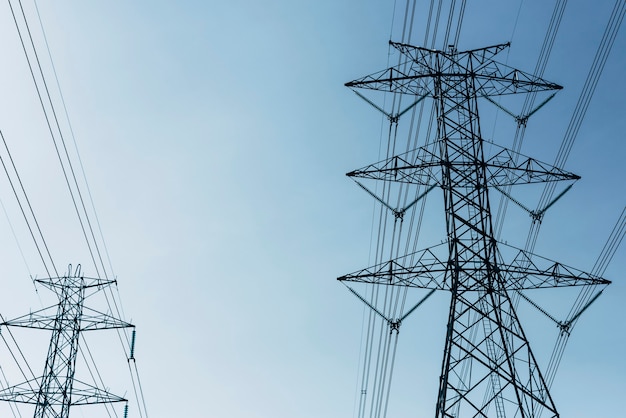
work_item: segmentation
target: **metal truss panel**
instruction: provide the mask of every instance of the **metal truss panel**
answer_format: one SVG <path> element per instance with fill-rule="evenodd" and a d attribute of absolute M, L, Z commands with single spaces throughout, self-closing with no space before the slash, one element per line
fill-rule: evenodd
<path fill-rule="evenodd" d="M 607 285 L 612 283 L 605 279 L 566 265 L 499 242 L 498 247 L 506 250 L 507 255 L 515 254 L 514 258 L 506 262 L 498 252 L 498 261 L 489 272 L 482 263 L 468 263 L 462 268 L 455 265 L 453 260 L 449 259 L 448 244 L 444 243 L 382 263 L 338 277 L 339 281 L 410 287 L 452 291 L 450 279 L 452 275 L 462 273 L 469 277 L 490 274 L 498 274 L 503 288 L 507 290 L 524 290 L 548 288 L 601 285 Z M 478 279 L 465 289 L 471 291 L 488 291 L 485 283 Z"/>
<path fill-rule="evenodd" d="M 0 326 L 4 325 L 9 326 L 50 330 L 54 330 L 58 327 L 56 315 L 55 314 L 58 309 L 58 304 L 11 320 L 0 323 Z M 109 329 L 134 327 L 134 325 L 111 316 L 86 307 L 84 306 L 79 331 L 83 331 Z"/>
<path fill-rule="evenodd" d="M 450 155 L 450 160 L 443 160 L 439 155 L 437 150 L 446 144 L 442 139 L 434 143 L 407 153 L 401 154 L 347 173 L 348 177 L 363 178 L 413 184 L 429 185 L 433 184 L 442 185 L 445 168 L 452 168 L 460 172 L 481 165 L 485 168 L 488 187 L 496 187 L 573 180 L 579 180 L 579 176 L 509 149 L 490 143 L 490 147 L 498 151 L 482 160 L 475 159 L 471 156 L 462 156 L 462 150 L 457 150 L 455 156 Z M 456 187 L 468 187 L 472 185 L 472 179 L 467 177 L 457 180 Z"/>
<path fill-rule="evenodd" d="M 124 398 L 113 394 L 107 391 L 77 380 L 75 378 L 73 388 L 71 406 L 85 405 L 90 404 L 120 402 L 128 401 Z M 0 390 L 0 400 L 14 402 L 29 404 L 37 404 L 39 400 L 39 391 L 33 388 L 41 387 L 42 383 L 41 378 L 38 378 L 13 386 Z M 62 406 L 62 393 L 54 392 L 48 392 L 46 395 L 50 406 L 58 407 Z"/>
<path fill-rule="evenodd" d="M 461 52 L 452 49 L 448 51 L 432 50 L 405 44 L 390 42 L 390 44 L 406 57 L 405 61 L 398 65 L 346 83 L 346 87 L 367 89 L 420 96 L 429 95 L 434 96 L 438 94 L 434 85 L 434 80 L 444 78 L 449 82 L 463 84 L 470 78 L 474 84 L 474 91 L 478 96 L 495 96 L 563 89 L 558 84 L 552 83 L 528 73 L 506 66 L 491 59 L 510 45 L 504 44 Z"/>

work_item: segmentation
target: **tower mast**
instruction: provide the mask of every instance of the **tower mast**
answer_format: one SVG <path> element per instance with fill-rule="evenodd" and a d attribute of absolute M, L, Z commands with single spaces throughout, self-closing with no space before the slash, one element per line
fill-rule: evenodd
<path fill-rule="evenodd" d="M 536 288 L 609 284 L 607 280 L 543 259 L 520 249 L 513 260 L 504 260 L 493 230 L 489 191 L 495 187 L 579 179 L 575 175 L 503 148 L 488 156 L 481 136 L 478 98 L 529 93 L 562 89 L 558 85 L 496 62 L 493 57 L 509 46 L 504 44 L 460 52 L 451 46 L 446 52 L 391 42 L 392 46 L 406 59 L 405 63 L 348 83 L 348 87 L 433 98 L 436 105 L 437 135 L 435 141 L 417 150 L 414 158 L 396 156 L 347 174 L 353 177 L 440 187 L 443 193 L 447 236 L 446 245 L 420 251 L 339 278 L 339 280 L 443 290 L 449 291 L 451 295 L 435 417 L 440 418 L 465 417 L 537 417 L 543 410 L 552 418 L 559 416 L 518 317 L 510 294 L 515 291 Z"/>

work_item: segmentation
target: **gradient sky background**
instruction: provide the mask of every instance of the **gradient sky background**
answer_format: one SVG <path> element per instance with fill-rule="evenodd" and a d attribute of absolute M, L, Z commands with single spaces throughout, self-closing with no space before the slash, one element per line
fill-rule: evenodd
<path fill-rule="evenodd" d="M 137 325 L 136 355 L 150 417 L 352 417 L 356 394 L 363 307 L 335 278 L 368 265 L 373 201 L 343 174 L 378 160 L 380 133 L 385 124 L 378 113 L 348 90 L 343 83 L 387 67 L 387 41 L 399 23 L 393 20 L 394 2 L 330 1 L 88 1 L 40 1 L 38 5 L 112 263 L 127 319 Z M 583 178 L 545 217 L 536 252 L 589 272 L 626 202 L 624 118 L 626 111 L 626 30 L 621 29 L 566 167 Z M 0 32 L 3 63 L 0 67 L 0 124 L 57 265 L 82 263 L 84 272 L 93 274 L 28 71 L 7 3 L 0 7 Z M 584 315 L 573 334 L 551 394 L 564 418 L 624 416 L 626 328 L 625 246 L 621 247 L 605 276 L 615 282 Z M 571 2 L 568 6 L 544 77 L 566 87 L 529 124 L 525 154 L 553 162 L 614 2 Z M 445 295 L 403 325 L 390 417 L 432 416 L 438 381 L 430 375 L 440 367 L 445 320 Z M 506 60 L 511 66 L 533 71 L 553 5 L 540 1 L 511 2 L 485 1 L 468 2 L 460 50 L 512 41 Z M 0 312 L 10 319 L 54 302 L 44 289 L 36 293 L 28 275 L 46 276 L 5 179 L 0 180 L 0 196 L 9 216 L 0 222 L 1 275 Z M 113 392 L 132 396 L 125 359 L 114 332 L 103 333 L 89 344 L 102 354 L 101 369 Z M 42 371 L 48 336 L 27 329 L 16 333 L 26 350 L 33 353 L 32 369 Z M 522 247 L 530 220 L 511 209 L 504 240 Z M 106 416 L 98 406 L 76 411 L 77 416 Z M 36 32 L 39 23 L 30 0 L 23 4 Z M 498 120 L 513 135 L 514 123 L 501 114 Z M 10 371 L 10 358 L 4 349 L 0 362 Z M 424 238 L 426 243 L 439 243 L 443 234 Z M 417 3 L 426 15 L 427 1 Z M 8 375 L 12 385 L 22 379 Z M 24 254 L 24 263 L 11 227 Z M 131 403 L 130 417 L 138 417 Z"/>

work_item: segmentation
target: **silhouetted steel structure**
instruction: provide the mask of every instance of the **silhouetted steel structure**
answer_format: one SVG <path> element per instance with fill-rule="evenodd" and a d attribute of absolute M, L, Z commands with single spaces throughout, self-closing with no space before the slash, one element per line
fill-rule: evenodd
<path fill-rule="evenodd" d="M 0 324 L 0 325 L 51 330 L 52 334 L 43 376 L 0 391 L 0 400 L 36 405 L 34 414 L 35 418 L 46 417 L 69 418 L 70 406 L 100 403 L 122 402 L 127 400 L 105 390 L 75 379 L 75 368 L 79 345 L 80 333 L 86 331 L 132 327 L 133 325 L 101 312 L 85 307 L 84 302 L 86 298 L 112 284 L 114 281 L 81 276 L 80 265 L 72 274 L 71 265 L 66 276 L 35 280 L 56 293 L 59 299 L 58 305 L 49 307 Z"/>
<path fill-rule="evenodd" d="M 390 42 L 407 61 L 402 64 L 348 83 L 347 87 L 374 90 L 431 98 L 436 102 L 437 140 L 410 154 L 398 155 L 349 173 L 347 176 L 440 187 L 443 193 L 447 236 L 446 244 L 419 251 L 339 278 L 339 280 L 394 286 L 403 286 L 450 291 L 451 298 L 435 416 L 439 418 L 466 417 L 536 417 L 543 411 L 551 418 L 559 415 L 517 315 L 512 295 L 524 289 L 600 284 L 609 284 L 607 280 L 507 246 L 497 242 L 493 229 L 489 193 L 491 189 L 513 185 L 578 179 L 575 175 L 492 144 L 488 155 L 480 128 L 478 98 L 562 89 L 558 85 L 496 62 L 493 57 L 509 46 L 505 44 L 460 52 L 451 47 L 446 52 Z M 505 254 L 514 254 L 505 260 Z"/>

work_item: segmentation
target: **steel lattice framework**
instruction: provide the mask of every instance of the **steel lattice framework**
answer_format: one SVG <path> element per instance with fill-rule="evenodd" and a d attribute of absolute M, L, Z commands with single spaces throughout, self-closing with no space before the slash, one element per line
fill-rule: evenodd
<path fill-rule="evenodd" d="M 127 400 L 105 390 L 75 379 L 75 369 L 78 350 L 80 333 L 84 331 L 132 327 L 133 325 L 101 312 L 85 307 L 84 302 L 88 292 L 97 292 L 114 283 L 114 281 L 81 276 L 80 265 L 73 274 L 70 267 L 67 276 L 35 280 L 56 293 L 59 299 L 58 305 L 43 309 L 3 323 L 0 325 L 51 330 L 52 334 L 43 376 L 0 391 L 0 400 L 20 403 L 35 404 L 34 418 L 52 417 L 57 418 L 69 418 L 70 406 L 99 403 L 122 402 Z"/>
<path fill-rule="evenodd" d="M 481 135 L 478 105 L 478 98 L 562 89 L 558 85 L 496 62 L 492 58 L 509 45 L 504 44 L 460 52 L 452 48 L 446 52 L 390 42 L 407 60 L 402 64 L 348 83 L 348 87 L 427 97 L 436 101 L 437 140 L 411 154 L 399 155 L 347 174 L 352 177 L 435 186 L 443 190 L 447 237 L 446 243 L 376 265 L 338 278 L 344 281 L 445 290 L 451 292 L 451 298 L 435 416 L 439 418 L 466 417 L 535 417 L 542 411 L 553 417 L 559 416 L 520 322 L 511 295 L 515 291 L 536 288 L 609 284 L 606 280 L 520 250 L 515 250 L 513 259 L 505 260 L 501 250 L 505 247 L 495 239 L 488 190 L 501 186 L 578 179 L 575 175 L 503 148 L 496 148 L 495 153 L 488 155 Z"/>

